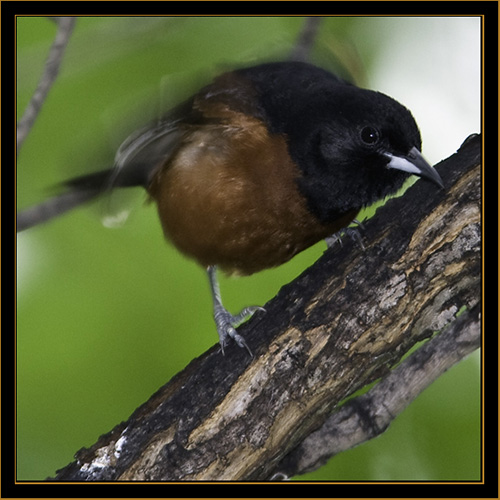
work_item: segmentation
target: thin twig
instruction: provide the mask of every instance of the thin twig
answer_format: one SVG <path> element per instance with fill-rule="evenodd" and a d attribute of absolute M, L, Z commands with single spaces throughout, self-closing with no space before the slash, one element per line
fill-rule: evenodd
<path fill-rule="evenodd" d="M 44 70 L 37 87 L 31 99 L 26 108 L 22 117 L 17 126 L 17 154 L 33 125 L 44 102 L 58 74 L 65 49 L 68 43 L 76 21 L 76 17 L 60 17 L 58 21 L 58 30 L 46 61 Z"/>
<path fill-rule="evenodd" d="M 290 56 L 290 60 L 297 61 L 308 62 L 310 58 L 310 53 L 315 41 L 320 23 L 322 19 L 321 17 L 307 17 L 302 28 L 302 30 L 294 47 Z"/>

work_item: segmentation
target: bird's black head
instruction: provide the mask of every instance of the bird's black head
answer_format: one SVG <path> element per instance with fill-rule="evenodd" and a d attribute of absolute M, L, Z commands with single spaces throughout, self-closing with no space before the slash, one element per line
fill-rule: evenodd
<path fill-rule="evenodd" d="M 290 155 L 300 168 L 302 174 L 298 181 L 299 188 L 308 201 L 310 208 L 323 223 L 335 220 L 340 214 L 353 209 L 358 209 L 397 191 L 410 174 L 422 176 L 442 187 L 442 182 L 438 174 L 425 160 L 420 153 L 421 139 L 417 125 L 410 111 L 393 99 L 383 94 L 354 86 L 317 67 L 302 63 L 276 63 L 261 66 L 259 70 L 249 75 L 258 91 L 264 115 L 272 131 L 287 136 Z"/>

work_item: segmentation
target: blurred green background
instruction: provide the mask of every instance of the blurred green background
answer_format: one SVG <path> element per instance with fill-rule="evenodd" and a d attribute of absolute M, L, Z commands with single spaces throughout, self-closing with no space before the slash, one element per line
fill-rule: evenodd
<path fill-rule="evenodd" d="M 99 222 L 106 205 L 100 202 L 18 235 L 17 296 L 17 480 L 43 480 L 71 461 L 76 450 L 89 445 L 128 416 L 176 373 L 217 341 L 211 310 L 211 302 L 205 272 L 165 243 L 154 206 L 143 203 L 146 197 L 139 191 L 131 203 L 138 206 L 121 229 L 107 229 Z M 44 199 L 62 179 L 107 166 L 127 131 L 148 112 L 147 97 L 166 103 L 214 71 L 288 54 L 304 21 L 299 17 L 79 17 L 58 79 L 20 153 L 17 168 L 17 208 L 23 208 Z M 411 109 L 421 128 L 425 155 L 433 163 L 452 154 L 469 134 L 480 131 L 480 18 L 390 18 L 342 17 L 323 20 L 313 60 L 329 67 L 345 66 L 362 84 L 391 95 Z M 476 353 L 441 377 L 400 416 L 383 436 L 332 459 L 324 468 L 297 479 L 336 480 L 478 480 L 480 476 L 480 356 Z M 37 83 L 57 26 L 44 17 L 17 18 L 17 107 L 19 119 Z M 235 311 L 249 304 L 263 304 L 323 253 L 325 245 L 318 244 L 282 267 L 242 279 L 222 279 L 221 286 L 226 307 Z"/>

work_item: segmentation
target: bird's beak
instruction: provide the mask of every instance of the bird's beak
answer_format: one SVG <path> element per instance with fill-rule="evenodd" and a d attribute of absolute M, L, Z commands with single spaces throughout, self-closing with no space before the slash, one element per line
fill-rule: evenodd
<path fill-rule="evenodd" d="M 392 168 L 410 173 L 427 179 L 434 183 L 443 189 L 444 185 L 442 180 L 438 173 L 425 159 L 416 147 L 412 147 L 408 154 L 404 156 L 398 156 L 387 153 L 386 155 L 389 159 L 389 163 L 387 164 L 387 168 Z"/>

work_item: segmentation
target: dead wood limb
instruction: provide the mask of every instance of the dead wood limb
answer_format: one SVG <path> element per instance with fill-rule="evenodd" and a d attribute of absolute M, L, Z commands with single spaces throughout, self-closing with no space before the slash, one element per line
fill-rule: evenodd
<path fill-rule="evenodd" d="M 480 304 L 465 312 L 441 334 L 437 335 L 412 354 L 386 376 L 374 387 L 365 394 L 352 399 L 343 405 L 316 431 L 309 436 L 292 452 L 286 456 L 282 463 L 277 468 L 276 478 L 286 478 L 318 469 L 334 456 L 373 438 L 383 433 L 394 419 L 398 415 L 427 387 L 452 366 L 480 347 L 481 338 L 480 331 Z"/>

